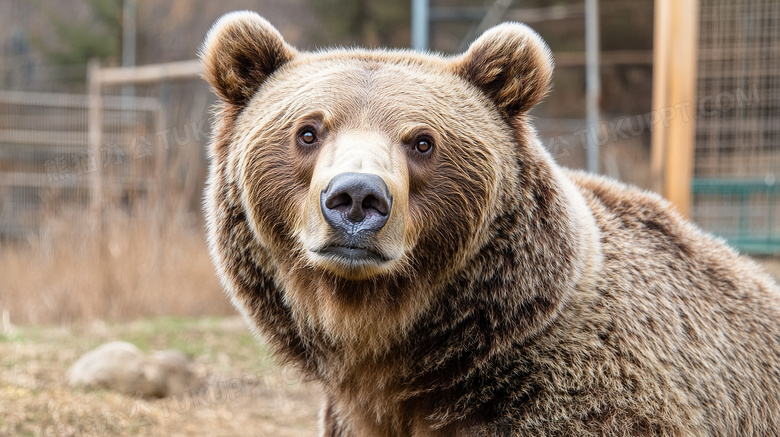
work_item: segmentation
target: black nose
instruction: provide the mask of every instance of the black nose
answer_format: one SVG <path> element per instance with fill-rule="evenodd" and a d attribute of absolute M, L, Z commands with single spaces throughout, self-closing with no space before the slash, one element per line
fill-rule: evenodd
<path fill-rule="evenodd" d="M 392 197 L 389 193 L 386 183 L 377 175 L 361 173 L 342 173 L 335 176 L 321 194 L 321 210 L 326 221 L 332 226 L 347 236 L 358 236 L 359 234 L 374 233 L 380 230 L 386 223 L 390 213 L 392 204 Z"/>

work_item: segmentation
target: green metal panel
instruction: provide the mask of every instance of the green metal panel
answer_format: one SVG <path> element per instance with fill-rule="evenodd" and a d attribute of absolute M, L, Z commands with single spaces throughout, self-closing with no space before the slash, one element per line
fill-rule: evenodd
<path fill-rule="evenodd" d="M 780 226 L 776 223 L 775 214 L 776 205 L 780 197 L 780 183 L 772 179 L 761 180 L 756 179 L 695 178 L 692 184 L 692 192 L 694 196 L 694 219 L 698 219 L 696 215 L 696 208 L 703 200 L 720 201 L 725 205 L 724 210 L 735 215 L 718 221 L 719 217 L 701 217 L 701 225 L 707 230 L 719 235 L 744 252 L 754 254 L 780 254 Z"/>

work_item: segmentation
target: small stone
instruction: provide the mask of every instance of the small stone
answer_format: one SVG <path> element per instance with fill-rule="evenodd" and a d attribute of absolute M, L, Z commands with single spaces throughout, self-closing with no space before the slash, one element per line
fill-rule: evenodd
<path fill-rule="evenodd" d="M 131 343 L 119 341 L 104 344 L 80 357 L 70 368 L 67 374 L 68 384 L 72 387 L 83 387 L 89 389 L 104 389 L 116 391 L 132 396 L 151 398 L 165 397 L 187 391 L 195 385 L 194 375 L 190 368 L 191 359 L 181 352 L 173 350 L 158 351 L 148 356 Z"/>

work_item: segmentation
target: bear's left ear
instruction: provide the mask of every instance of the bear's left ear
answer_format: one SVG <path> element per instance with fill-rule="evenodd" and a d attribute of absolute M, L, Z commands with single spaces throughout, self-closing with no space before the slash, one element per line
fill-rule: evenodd
<path fill-rule="evenodd" d="M 246 11 L 239 11 L 226 14 L 213 25 L 207 36 L 200 54 L 203 65 L 205 78 L 212 86 L 220 98 L 225 102 L 236 105 L 244 105 L 254 94 L 258 88 L 272 73 L 295 57 L 296 51 L 284 41 L 280 33 L 266 20 L 254 12 Z"/>
<path fill-rule="evenodd" d="M 524 24 L 516 23 L 503 23 L 488 30 L 473 43 L 465 53 L 454 61 L 456 72 L 487 95 L 507 120 L 519 115 L 524 114 L 543 99 L 549 91 L 553 67 L 552 55 L 548 47 L 537 33 Z"/>

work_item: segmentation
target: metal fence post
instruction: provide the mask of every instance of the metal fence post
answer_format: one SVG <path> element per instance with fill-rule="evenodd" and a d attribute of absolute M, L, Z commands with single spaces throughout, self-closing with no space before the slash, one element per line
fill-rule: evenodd
<path fill-rule="evenodd" d="M 93 221 L 91 226 L 96 226 L 95 230 L 102 228 L 102 215 L 104 195 L 103 184 L 103 167 L 101 157 L 102 129 L 103 120 L 100 76 L 101 65 L 99 59 L 91 59 L 88 64 L 88 72 L 87 76 L 88 84 L 87 88 L 88 92 L 88 140 L 89 150 L 92 154 L 96 164 L 94 171 L 91 172 L 90 194 L 90 209 Z"/>

